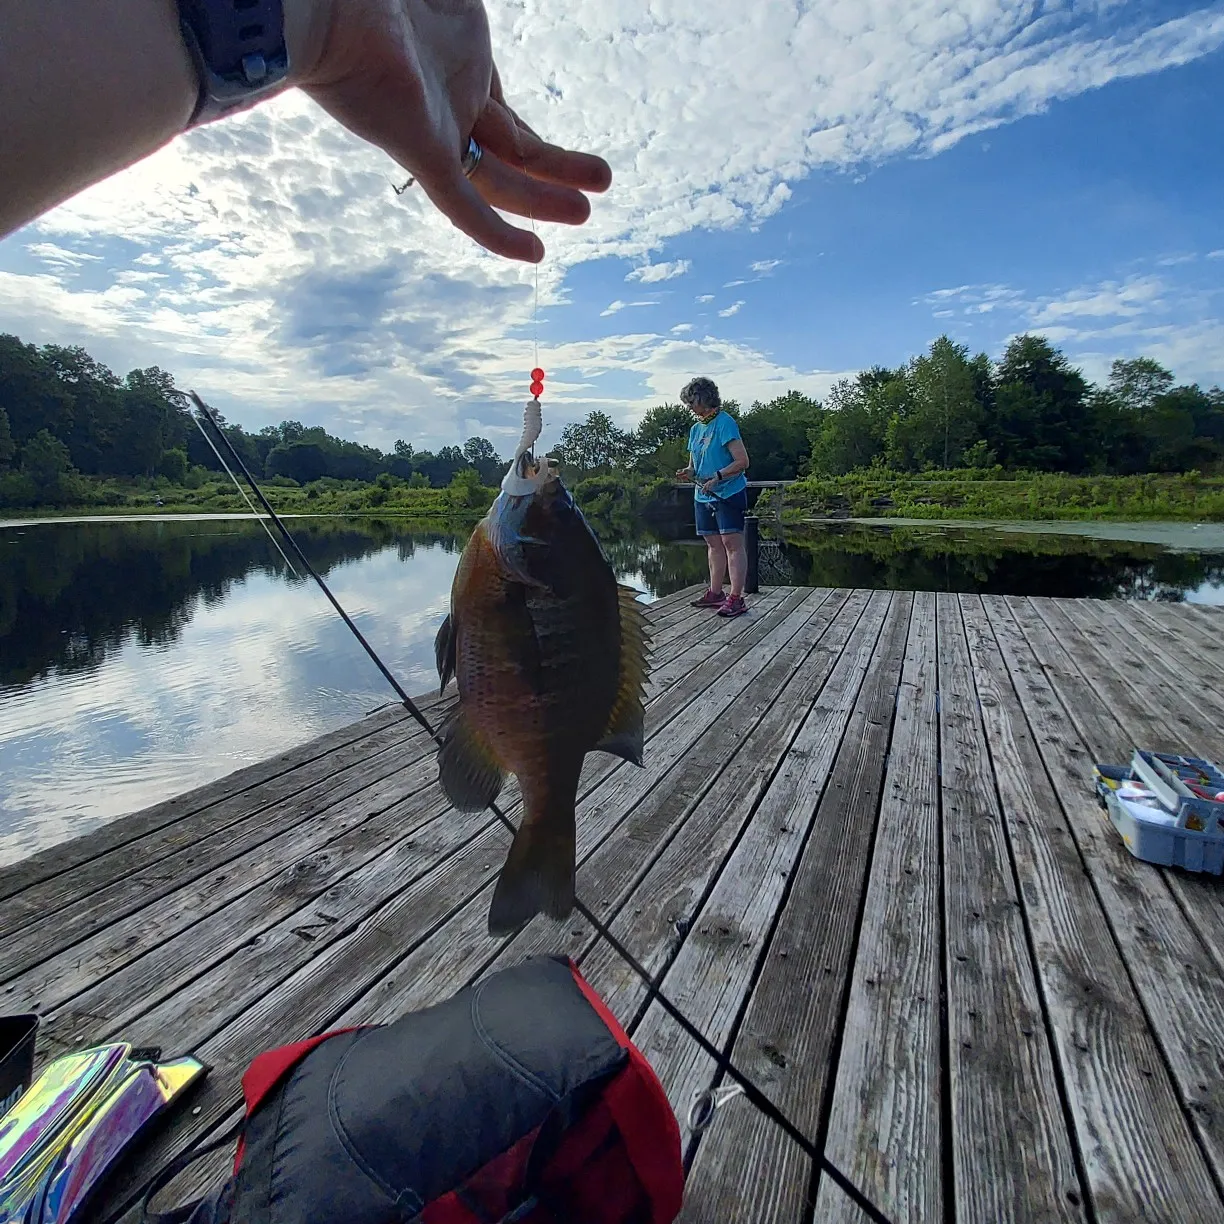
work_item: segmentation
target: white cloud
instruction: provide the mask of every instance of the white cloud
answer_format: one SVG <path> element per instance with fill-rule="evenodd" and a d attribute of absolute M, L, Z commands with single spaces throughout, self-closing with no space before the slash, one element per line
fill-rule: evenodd
<path fill-rule="evenodd" d="M 1166 285 L 1156 276 L 1135 276 L 1124 282 L 1107 281 L 1095 286 L 1072 290 L 1061 296 L 1039 302 L 1029 312 L 1030 322 L 1037 327 L 1046 327 L 1071 318 L 1134 318 L 1149 312 L 1159 304 Z"/>
<path fill-rule="evenodd" d="M 947 306 L 951 304 L 958 304 L 965 308 L 965 313 L 987 313 L 998 306 L 1020 301 L 1024 296 L 1021 291 L 1010 286 L 997 284 L 963 285 L 935 290 L 918 301 L 931 305 Z"/>
<path fill-rule="evenodd" d="M 699 303 L 708 303 L 714 300 L 715 294 L 704 294 L 696 297 L 696 301 Z"/>
<path fill-rule="evenodd" d="M 102 257 L 96 254 L 66 249 L 51 242 L 35 242 L 27 244 L 25 249 L 32 256 L 51 267 L 59 269 L 78 268 L 87 263 L 100 261 Z"/>
<path fill-rule="evenodd" d="M 610 303 L 605 310 L 600 312 L 602 317 L 609 316 L 618 313 L 622 310 L 628 308 L 637 308 L 648 307 L 657 305 L 657 303 L 649 300 L 627 301 L 618 299 Z"/>
<path fill-rule="evenodd" d="M 782 265 L 784 261 L 780 259 L 769 259 L 765 260 L 756 261 L 751 264 L 751 270 L 760 274 L 765 274 Z"/>
<path fill-rule="evenodd" d="M 625 281 L 638 281 L 644 283 L 653 283 L 673 279 L 683 275 L 691 269 L 691 260 L 685 259 L 656 264 L 648 264 L 631 270 L 625 277 Z"/>
<path fill-rule="evenodd" d="M 290 93 L 247 114 L 194 131 L 138 165 L 88 190 L 0 246 L 0 327 L 32 340 L 80 343 L 118 369 L 158 363 L 256 428 L 290 412 L 384 445 L 401 435 L 426 446 L 457 440 L 473 420 L 508 430 L 530 361 L 535 270 L 481 252 L 429 206 L 417 188 L 396 197 L 390 183 L 403 177 L 388 157 L 346 133 L 300 94 Z M 1144 6 L 1068 2 L 1036 17 L 1007 0 L 831 0 L 819 5 L 768 4 L 755 13 L 749 38 L 740 8 L 727 1 L 676 0 L 648 14 L 628 2 L 575 6 L 546 1 L 491 8 L 492 37 L 512 102 L 547 139 L 603 153 L 617 178 L 584 227 L 541 226 L 550 253 L 538 272 L 541 309 L 559 310 L 567 303 L 566 272 L 580 264 L 616 258 L 637 262 L 629 280 L 647 284 L 673 278 L 683 260 L 649 263 L 672 239 L 692 231 L 754 226 L 786 206 L 794 184 L 821 167 L 856 170 L 903 155 L 929 155 L 979 132 L 1112 81 L 1187 62 L 1224 46 L 1224 0 L 1162 23 Z M 9 254 L 36 245 L 51 274 L 90 262 L 86 288 L 45 273 L 17 273 Z M 160 281 L 118 278 L 140 267 L 168 274 Z"/>
<path fill-rule="evenodd" d="M 729 306 L 717 312 L 719 316 L 725 318 L 733 316 L 738 313 L 745 303 L 744 300 L 738 300 Z"/>
<path fill-rule="evenodd" d="M 686 333 L 693 330 L 693 324 L 689 323 L 682 323 L 673 326 L 670 330 L 673 335 Z"/>
<path fill-rule="evenodd" d="M 1207 253 L 1206 258 L 1214 260 L 1220 259 L 1224 259 L 1224 248 L 1213 250 Z"/>
<path fill-rule="evenodd" d="M 793 388 L 821 398 L 845 372 L 798 368 L 777 362 L 771 355 L 745 344 L 709 336 L 661 335 L 649 332 L 625 333 L 589 341 L 576 341 L 558 346 L 550 356 L 550 365 L 576 373 L 582 382 L 564 388 L 549 381 L 549 402 L 543 446 L 551 446 L 567 423 L 585 417 L 593 408 L 607 412 L 620 426 L 631 427 L 648 407 L 663 402 L 676 402 L 680 388 L 697 373 L 713 378 L 726 398 L 735 398 L 744 404 L 772 399 Z M 626 396 L 621 389 L 625 377 L 635 380 L 641 388 L 637 395 Z M 605 375 L 617 375 L 617 389 L 604 390 Z"/>
<path fill-rule="evenodd" d="M 731 288 L 738 287 L 750 282 L 745 279 L 736 279 L 724 283 L 723 288 Z"/>
<path fill-rule="evenodd" d="M 1104 380 L 1115 357 L 1151 356 L 1173 371 L 1179 381 L 1211 383 L 1219 381 L 1220 353 L 1224 351 L 1224 287 L 1182 279 L 1175 284 L 1156 274 L 1136 273 L 1121 279 L 1108 279 L 1051 293 L 1032 295 L 1010 285 L 964 285 L 932 292 L 920 301 L 942 308 L 931 311 L 934 318 L 955 317 L 951 304 L 963 305 L 963 314 L 999 316 L 994 346 L 999 349 L 1016 333 L 1032 330 L 1060 347 L 1095 381 Z M 1153 259 L 1154 266 L 1167 266 L 1167 260 Z"/>

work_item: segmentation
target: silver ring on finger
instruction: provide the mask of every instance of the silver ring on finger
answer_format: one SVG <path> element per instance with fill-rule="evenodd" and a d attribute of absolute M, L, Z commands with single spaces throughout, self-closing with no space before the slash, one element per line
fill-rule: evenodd
<path fill-rule="evenodd" d="M 474 138 L 470 136 L 467 149 L 461 160 L 461 165 L 464 175 L 470 178 L 480 162 L 484 151 Z"/>

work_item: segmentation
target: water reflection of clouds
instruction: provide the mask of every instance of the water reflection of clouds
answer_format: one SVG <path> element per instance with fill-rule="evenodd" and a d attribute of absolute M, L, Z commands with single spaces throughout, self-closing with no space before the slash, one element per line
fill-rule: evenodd
<path fill-rule="evenodd" d="M 316 587 L 257 572 L 235 581 L 223 601 L 197 600 L 173 647 L 141 646 L 132 635 L 98 669 L 76 674 L 52 673 L 0 700 L 0 862 L 10 862 L 124 814 L 193 788 L 357 718 L 393 694 Z M 338 564 L 329 575 L 329 586 L 408 691 L 423 691 L 435 685 L 432 638 L 444 612 L 458 553 L 420 544 L 409 562 L 401 561 L 395 544 L 363 558 Z"/>

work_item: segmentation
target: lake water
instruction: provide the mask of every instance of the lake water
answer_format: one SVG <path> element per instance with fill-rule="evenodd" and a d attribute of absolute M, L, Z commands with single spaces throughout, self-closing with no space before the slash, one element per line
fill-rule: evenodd
<path fill-rule="evenodd" d="M 200 517 L 0 524 L 0 863 L 12 861 L 357 719 L 394 696 L 313 582 L 291 576 L 258 522 L 247 518 Z M 762 583 L 1224 602 L 1224 529 L 1218 525 L 834 524 L 807 527 L 762 548 Z M 395 520 L 314 518 L 291 520 L 303 548 L 367 638 L 410 693 L 434 687 L 433 638 L 446 610 L 451 579 L 466 537 L 464 532 L 422 531 Z M 653 599 L 704 579 L 704 549 L 679 523 L 672 532 L 602 536 L 621 579 Z"/>

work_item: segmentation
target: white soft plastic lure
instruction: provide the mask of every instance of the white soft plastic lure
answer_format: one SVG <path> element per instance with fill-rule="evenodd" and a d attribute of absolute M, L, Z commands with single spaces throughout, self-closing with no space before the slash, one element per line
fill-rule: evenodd
<path fill-rule="evenodd" d="M 550 466 L 547 457 L 542 463 L 536 464 L 531 455 L 532 448 L 542 432 L 542 410 L 539 398 L 534 398 L 525 405 L 523 432 L 508 470 L 501 484 L 502 492 L 512 496 L 532 496 L 549 480 Z"/>

